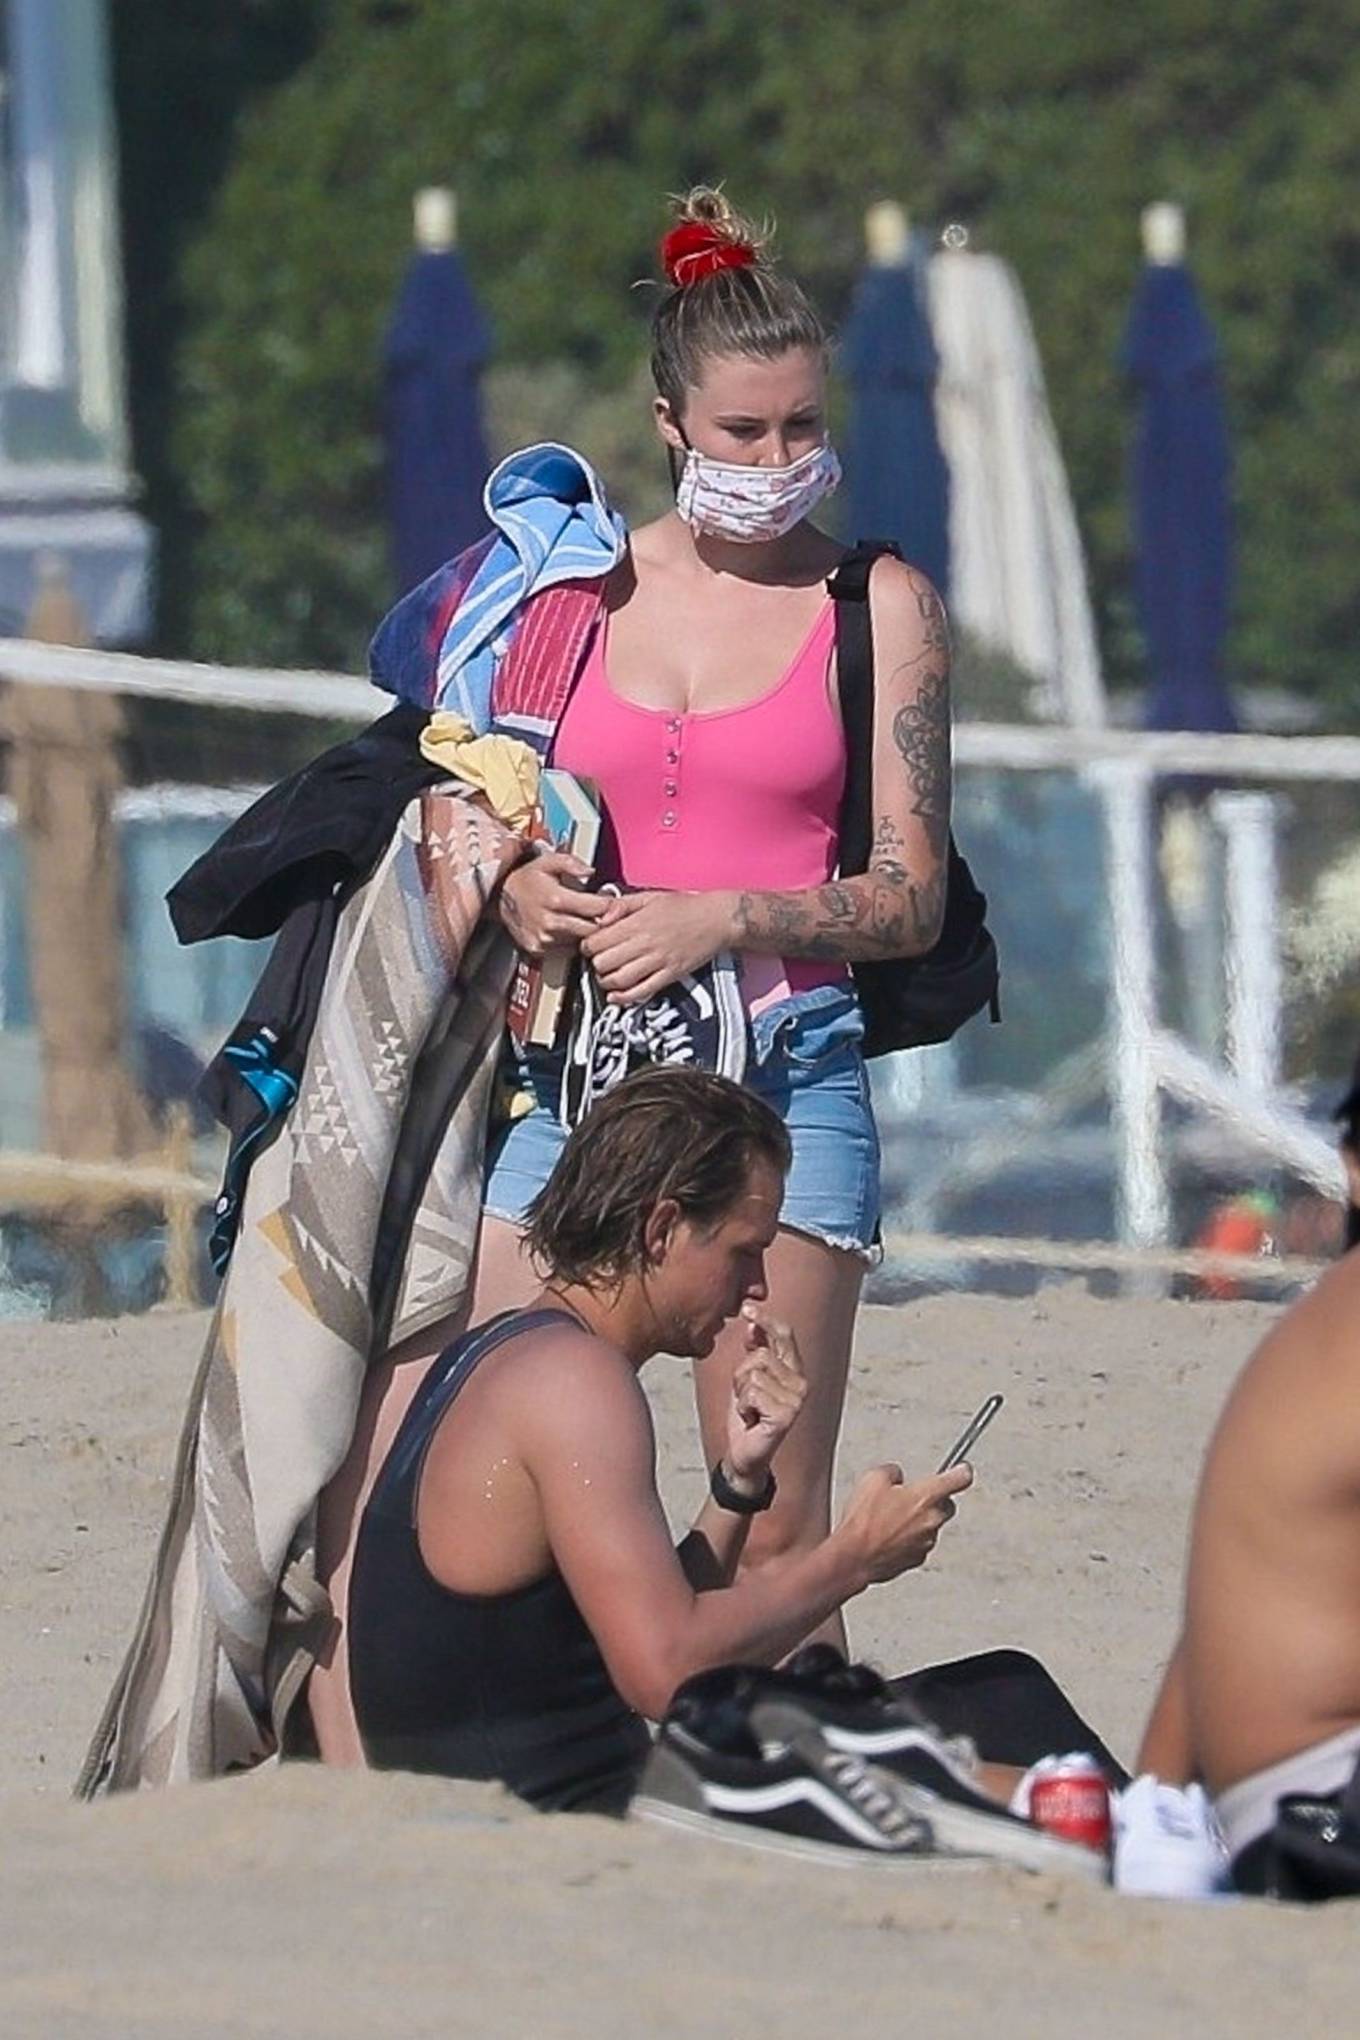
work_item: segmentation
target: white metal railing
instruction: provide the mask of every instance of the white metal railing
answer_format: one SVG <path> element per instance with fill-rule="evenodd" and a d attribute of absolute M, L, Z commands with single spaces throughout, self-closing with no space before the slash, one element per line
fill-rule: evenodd
<path fill-rule="evenodd" d="M 32 685 L 77 690 L 114 692 L 216 706 L 366 721 L 382 709 L 386 697 L 363 678 L 332 673 L 224 667 L 200 663 L 149 658 L 129 653 L 68 647 L 12 638 L 0 640 L 0 678 Z"/>
<path fill-rule="evenodd" d="M 958 764 L 1041 771 L 1108 763 L 1136 768 L 1149 775 L 1196 775 L 1237 781 L 1360 780 L 1360 737 L 1341 735 L 1288 736 L 1241 733 L 1228 735 L 962 722 L 955 727 L 954 752 Z M 365 721 L 384 710 L 391 698 L 361 677 L 325 671 L 237 668 L 145 657 L 136 654 L 54 646 L 25 639 L 0 638 L 0 679 L 41 686 L 108 691 L 216 706 Z"/>
<path fill-rule="evenodd" d="M 1160 1133 L 1161 1098 L 1170 1095 L 1232 1128 L 1238 1138 L 1330 1194 L 1342 1193 L 1341 1169 L 1329 1142 L 1281 1097 L 1279 1082 L 1281 995 L 1273 802 L 1265 791 L 1219 791 L 1209 809 L 1225 845 L 1228 1067 L 1216 1068 L 1160 1022 L 1156 1002 L 1152 821 L 1157 780 L 1187 776 L 1234 783 L 1360 782 L 1360 736 L 1221 735 L 963 722 L 955 728 L 954 755 L 959 766 L 1014 771 L 1078 771 L 1099 794 L 1104 812 L 1113 943 L 1110 1016 L 1099 1061 L 1110 1098 L 1118 1161 L 1119 1256 L 1102 1266 L 1166 1263 L 1170 1208 Z M 35 686 L 99 690 L 270 713 L 366 722 L 384 711 L 389 698 L 362 678 L 327 672 L 238 669 L 0 638 L 0 678 Z M 226 815 L 244 805 L 255 789 L 233 788 L 184 792 L 196 812 Z M 126 818 L 179 806 L 167 788 L 125 792 L 119 810 Z M 966 1179 L 970 1156 L 959 1154 L 958 1171 Z M 955 1238 L 954 1249 L 966 1259 L 969 1242 Z M 1067 1109 L 1055 1093 L 1055 1115 Z"/>

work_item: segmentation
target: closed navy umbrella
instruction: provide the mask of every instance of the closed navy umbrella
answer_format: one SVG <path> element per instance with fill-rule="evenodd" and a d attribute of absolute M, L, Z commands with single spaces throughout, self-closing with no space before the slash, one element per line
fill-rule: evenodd
<path fill-rule="evenodd" d="M 399 594 L 409 590 L 487 531 L 481 497 L 489 463 L 481 419 L 479 380 L 492 340 L 457 251 L 418 250 L 410 261 L 387 334 L 384 357 L 389 488 L 393 559 Z"/>
<path fill-rule="evenodd" d="M 1152 686 L 1144 718 L 1148 728 L 1231 732 L 1238 724 L 1220 665 L 1227 627 L 1232 558 L 1229 443 L 1214 332 L 1202 308 L 1192 276 L 1180 262 L 1150 262 L 1141 273 L 1125 336 L 1122 362 L 1141 394 L 1131 463 L 1137 601 L 1152 668 Z"/>
<path fill-rule="evenodd" d="M 922 569 L 947 597 L 949 572 L 949 475 L 936 430 L 934 395 L 938 358 L 912 266 L 902 263 L 867 266 L 859 280 L 845 334 L 844 355 L 854 397 L 845 452 L 851 538 L 888 538 L 898 542 L 905 558 Z"/>

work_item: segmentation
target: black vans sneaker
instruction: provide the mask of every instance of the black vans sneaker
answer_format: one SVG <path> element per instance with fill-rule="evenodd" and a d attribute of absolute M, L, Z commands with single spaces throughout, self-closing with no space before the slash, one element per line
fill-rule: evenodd
<path fill-rule="evenodd" d="M 897 1695 L 868 1665 L 849 1663 L 829 1645 L 807 1646 L 779 1669 L 739 1666 L 722 1667 L 694 1676 L 676 1689 L 666 1719 L 683 1723 L 706 1744 L 753 1756 L 758 1753 L 748 1717 L 759 1701 L 786 1699 L 800 1707 L 834 1748 L 892 1767 L 895 1756 L 924 1752 L 947 1767 L 960 1790 L 974 1790 L 975 1751 L 965 1739 L 946 1739 L 910 1700 Z M 929 1761 L 919 1782 L 935 1783 Z"/>
<path fill-rule="evenodd" d="M 712 1747 L 683 1723 L 667 1718 L 628 1810 L 644 1818 L 813 1859 L 852 1862 L 868 1855 L 891 1860 L 916 1859 L 933 1851 L 930 1823 L 904 1806 L 893 1780 L 855 1756 L 833 1750 L 813 1724 L 804 1720 L 796 1737 L 776 1750 L 748 1755 Z"/>
<path fill-rule="evenodd" d="M 731 1702 L 746 1711 L 756 1698 L 782 1694 L 798 1700 L 817 1721 L 868 1730 L 899 1722 L 934 1731 L 934 1726 L 911 1700 L 899 1696 L 869 1665 L 848 1663 L 831 1645 L 808 1645 L 777 1669 L 739 1665 L 722 1666 L 693 1676 L 676 1689 L 667 1714 L 692 1706 L 707 1711 Z"/>
<path fill-rule="evenodd" d="M 821 1724 L 817 1730 L 829 1747 L 895 1788 L 903 1814 L 919 1816 L 930 1825 L 935 1854 L 1003 1861 L 1021 1868 L 1080 1877 L 1092 1882 L 1106 1882 L 1107 1865 L 1099 1853 L 1054 1835 L 1013 1814 L 983 1791 L 961 1765 L 957 1751 L 927 1730 L 903 1726 L 862 1735 Z M 809 1716 L 800 1703 L 770 1698 L 753 1704 L 750 1724 L 767 1752 L 776 1757 L 783 1748 L 804 1746 Z M 871 1759 L 857 1747 L 860 1742 L 879 1744 Z"/>
<path fill-rule="evenodd" d="M 945 1737 L 911 1700 L 897 1693 L 868 1665 L 848 1662 L 830 1645 L 808 1645 L 777 1670 L 737 1666 L 722 1667 L 687 1680 L 673 1697 L 667 1717 L 683 1719 L 706 1741 L 725 1719 L 727 1738 L 745 1729 L 749 1741 L 749 1716 L 758 1702 L 787 1699 L 814 1721 L 834 1749 L 864 1758 L 930 1790 L 988 1810 L 997 1804 L 977 1787 L 975 1750 L 966 1737 Z"/>

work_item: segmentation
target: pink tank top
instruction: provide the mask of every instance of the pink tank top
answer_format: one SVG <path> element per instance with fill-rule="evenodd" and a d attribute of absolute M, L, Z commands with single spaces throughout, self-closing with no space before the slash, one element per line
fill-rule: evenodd
<path fill-rule="evenodd" d="M 747 704 L 703 713 L 666 711 L 634 703 L 613 692 L 607 676 L 609 614 L 605 614 L 557 732 L 552 762 L 597 783 L 606 819 L 598 875 L 628 886 L 676 890 L 789 890 L 815 887 L 834 876 L 846 765 L 844 730 L 828 696 L 827 671 L 835 640 L 834 602 L 828 601 L 790 667 L 772 688 Z M 747 1003 L 755 1011 L 783 995 L 844 979 L 845 964 L 749 956 L 741 964 Z"/>

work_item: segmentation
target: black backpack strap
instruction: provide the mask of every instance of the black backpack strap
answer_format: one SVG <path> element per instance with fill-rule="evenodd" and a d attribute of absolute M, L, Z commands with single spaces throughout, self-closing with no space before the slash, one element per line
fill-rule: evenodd
<path fill-rule="evenodd" d="M 987 1006 L 994 1022 L 1000 1019 L 997 949 L 985 923 L 986 901 L 949 834 L 944 923 L 936 946 L 923 957 L 859 962 L 850 966 L 866 1017 L 865 1056 L 949 1039 L 970 1016 Z M 847 554 L 826 584 L 835 602 L 838 691 L 847 753 L 846 785 L 840 812 L 838 867 L 843 877 L 864 873 L 869 867 L 873 839 L 874 651 L 868 588 L 873 562 L 885 552 L 901 558 L 899 548 L 886 541 L 861 541 Z"/>
<path fill-rule="evenodd" d="M 869 578 L 874 561 L 886 553 L 901 559 L 899 546 L 887 540 L 861 540 L 846 555 L 828 579 L 828 591 L 837 604 L 836 619 L 837 685 L 847 753 L 847 773 L 839 836 L 839 868 L 844 875 L 867 870 L 872 839 L 872 777 L 874 740 L 874 661 L 871 617 L 868 599 Z"/>

